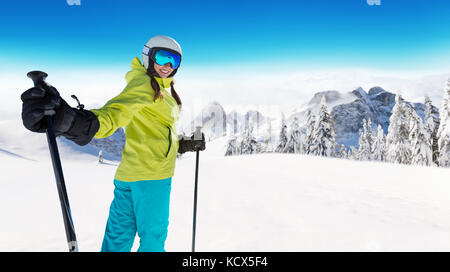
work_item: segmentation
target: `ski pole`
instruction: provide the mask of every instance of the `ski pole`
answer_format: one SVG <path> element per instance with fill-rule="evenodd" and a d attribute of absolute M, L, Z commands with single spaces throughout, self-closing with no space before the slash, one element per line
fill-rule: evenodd
<path fill-rule="evenodd" d="M 199 150 L 197 150 L 196 153 L 196 160 L 195 179 L 194 198 L 193 219 L 193 225 L 192 246 L 192 252 L 195 252 L 195 248 L 196 228 L 197 204 L 198 178 L 199 158 Z M 196 129 L 194 133 L 194 140 L 201 139 L 202 139 L 202 136 L 201 127 L 196 127 Z"/>
<path fill-rule="evenodd" d="M 48 128 L 46 130 L 46 134 L 50 152 L 53 167 L 61 206 L 65 229 L 67 241 L 68 242 L 69 252 L 78 252 L 78 247 L 72 218 L 70 209 L 69 200 L 67 195 L 65 183 L 62 168 L 61 162 L 57 145 L 56 138 L 53 126 L 52 117 L 49 115 L 47 115 Z M 35 87 L 40 87 L 45 90 L 44 86 L 49 85 L 44 81 L 48 75 L 44 72 L 38 71 L 31 71 L 26 75 L 33 80 Z"/>

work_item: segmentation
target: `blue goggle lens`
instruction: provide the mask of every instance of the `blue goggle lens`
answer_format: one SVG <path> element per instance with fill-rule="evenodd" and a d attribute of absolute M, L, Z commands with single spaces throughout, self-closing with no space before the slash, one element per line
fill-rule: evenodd
<path fill-rule="evenodd" d="M 168 63 L 171 63 L 173 69 L 177 69 L 179 67 L 181 60 L 181 59 L 180 55 L 166 50 L 160 49 L 155 54 L 155 61 L 157 64 L 162 66 Z"/>

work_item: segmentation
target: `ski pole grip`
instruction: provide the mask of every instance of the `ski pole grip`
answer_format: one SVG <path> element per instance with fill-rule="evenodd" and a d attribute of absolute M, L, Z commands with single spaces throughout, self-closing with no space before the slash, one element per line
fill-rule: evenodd
<path fill-rule="evenodd" d="M 32 79 L 35 87 L 40 87 L 44 90 L 50 95 L 55 96 L 59 96 L 59 94 L 56 90 L 56 89 L 46 82 L 45 79 L 47 78 L 48 74 L 44 72 L 40 71 L 32 71 L 28 73 L 27 72 L 27 76 Z"/>
<path fill-rule="evenodd" d="M 202 130 L 201 132 L 202 127 L 201 126 L 197 126 L 194 132 L 194 140 L 200 140 L 201 142 L 202 138 Z"/>
<path fill-rule="evenodd" d="M 42 85 L 45 81 L 46 77 L 47 79 L 48 74 L 44 72 L 40 71 L 32 71 L 28 73 L 27 72 L 27 77 L 28 77 L 33 80 L 34 86 L 37 87 L 42 86 Z"/>
<path fill-rule="evenodd" d="M 32 71 L 27 73 L 27 77 L 29 77 L 33 82 L 35 87 L 40 87 L 46 92 L 50 92 L 50 95 L 59 95 L 58 93 L 51 88 L 48 88 L 51 86 L 44 80 L 47 78 L 48 74 L 44 72 L 40 71 Z M 47 110 L 43 113 L 47 116 L 51 116 L 55 114 L 56 113 L 52 110 Z"/>

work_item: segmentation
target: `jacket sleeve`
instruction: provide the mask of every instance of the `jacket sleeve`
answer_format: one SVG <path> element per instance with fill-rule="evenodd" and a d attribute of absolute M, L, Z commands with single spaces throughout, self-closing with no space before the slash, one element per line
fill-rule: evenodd
<path fill-rule="evenodd" d="M 118 128 L 127 126 L 130 122 L 136 113 L 146 105 L 153 103 L 154 91 L 148 87 L 149 83 L 141 78 L 142 79 L 135 79 L 129 82 L 123 91 L 118 95 L 107 102 L 104 106 L 99 109 L 93 109 L 91 110 L 98 118 L 100 126 L 98 132 L 93 136 L 96 138 L 104 138 L 113 134 Z"/>

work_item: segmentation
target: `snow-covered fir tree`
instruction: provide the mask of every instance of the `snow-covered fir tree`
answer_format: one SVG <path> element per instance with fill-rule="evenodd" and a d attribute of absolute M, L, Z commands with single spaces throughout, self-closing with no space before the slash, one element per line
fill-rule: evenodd
<path fill-rule="evenodd" d="M 359 131 L 358 146 L 357 153 L 354 154 L 354 159 L 357 160 L 367 160 L 367 158 L 364 158 L 365 149 L 366 150 L 368 150 L 367 145 L 365 142 L 365 139 L 363 135 L 363 131 L 360 127 Z"/>
<path fill-rule="evenodd" d="M 386 137 L 386 150 L 387 148 L 386 157 L 387 161 L 396 163 L 409 164 L 411 161 L 411 147 L 409 143 L 409 114 L 410 108 L 406 104 L 404 100 L 398 93 L 395 98 L 395 102 L 390 119 L 390 123 L 388 129 L 388 133 Z"/>
<path fill-rule="evenodd" d="M 310 147 L 310 154 L 320 156 L 335 157 L 336 141 L 336 136 L 334 128 L 334 122 L 332 117 L 328 111 L 325 101 L 325 97 L 322 97 L 321 104 L 316 123 L 314 128 L 313 135 L 313 139 L 312 143 Z"/>
<path fill-rule="evenodd" d="M 303 145 L 301 141 L 301 134 L 299 125 L 297 117 L 294 117 L 292 122 L 290 125 L 290 129 L 287 142 L 282 152 L 285 153 L 294 153 L 299 154 L 297 153 L 302 153 Z"/>
<path fill-rule="evenodd" d="M 373 155 L 374 143 L 376 136 L 376 131 L 375 133 L 372 129 L 372 122 L 370 118 L 369 118 L 367 122 L 363 122 L 363 127 L 366 140 L 370 148 L 370 150 L 369 159 L 372 160 L 373 159 Z"/>
<path fill-rule="evenodd" d="M 442 137 L 439 141 L 439 166 L 444 167 L 450 167 L 450 143 L 450 138 L 448 137 Z"/>
<path fill-rule="evenodd" d="M 313 136 L 315 125 L 315 121 L 316 117 L 314 115 L 311 110 L 308 110 L 306 114 L 306 132 L 304 144 L 304 153 L 306 154 L 310 154 L 310 147 L 312 146 L 313 140 Z"/>
<path fill-rule="evenodd" d="M 229 156 L 238 155 L 240 154 L 240 145 L 236 136 L 237 135 L 231 134 L 230 134 L 227 144 L 225 156 Z"/>
<path fill-rule="evenodd" d="M 286 145 L 288 140 L 287 133 L 287 127 L 285 118 L 283 113 L 282 118 L 282 120 L 280 133 L 277 145 L 275 151 L 275 152 L 280 153 L 282 153 Z"/>
<path fill-rule="evenodd" d="M 411 162 L 412 164 L 429 166 L 433 164 L 432 157 L 432 140 L 431 135 L 428 134 L 427 130 L 424 129 L 422 120 L 413 108 L 409 112 L 410 125 L 409 128 L 409 140 L 411 147 Z"/>
<path fill-rule="evenodd" d="M 358 149 L 354 146 L 350 146 L 350 147 L 347 154 L 348 154 L 348 159 L 353 160 L 358 160 Z"/>
<path fill-rule="evenodd" d="M 361 160 L 371 160 L 372 158 L 373 144 L 375 136 L 374 136 L 371 128 L 372 124 L 370 118 L 367 122 L 366 119 L 363 119 L 363 129 L 359 130 L 360 135 L 358 143 L 359 144 L 358 155 L 358 159 Z"/>
<path fill-rule="evenodd" d="M 273 152 L 273 146 L 272 127 L 272 122 L 270 118 L 269 117 L 266 133 L 264 136 L 264 140 L 263 145 L 264 145 L 263 150 L 263 152 L 268 153 Z"/>
<path fill-rule="evenodd" d="M 258 141 L 257 139 L 259 138 L 256 138 L 256 152 L 255 153 L 257 154 L 266 152 L 265 151 L 265 147 L 263 142 L 262 141 Z"/>
<path fill-rule="evenodd" d="M 253 125 L 249 124 L 247 128 L 244 131 L 242 135 L 242 139 L 240 143 L 240 154 L 256 154 L 259 149 L 258 144 L 259 146 L 259 144 L 253 134 Z"/>
<path fill-rule="evenodd" d="M 386 151 L 386 138 L 383 130 L 381 125 L 379 124 L 377 128 L 377 132 L 376 136 L 374 140 L 372 152 L 372 159 L 374 160 L 381 161 L 385 161 Z"/>
<path fill-rule="evenodd" d="M 428 133 L 431 137 L 432 141 L 432 147 L 433 161 L 435 165 L 438 165 L 438 159 L 439 155 L 438 142 L 437 134 L 439 127 L 440 120 L 439 119 L 439 113 L 436 107 L 433 106 L 432 103 L 431 99 L 427 96 L 425 96 L 425 109 L 424 128 Z"/>
<path fill-rule="evenodd" d="M 438 163 L 439 161 L 439 166 L 448 167 L 450 166 L 450 110 L 449 106 L 450 98 L 450 79 L 448 79 L 445 86 L 444 91 L 443 101 L 441 107 L 439 111 L 440 119 L 440 123 L 439 128 L 437 133 L 438 143 L 439 156 Z"/>
<path fill-rule="evenodd" d="M 300 135 L 300 154 L 306 154 L 307 148 L 308 148 L 306 144 L 307 140 L 305 131 L 303 130 Z"/>
<path fill-rule="evenodd" d="M 347 149 L 344 144 L 341 144 L 336 155 L 338 158 L 347 159 L 349 158 L 349 154 Z"/>

